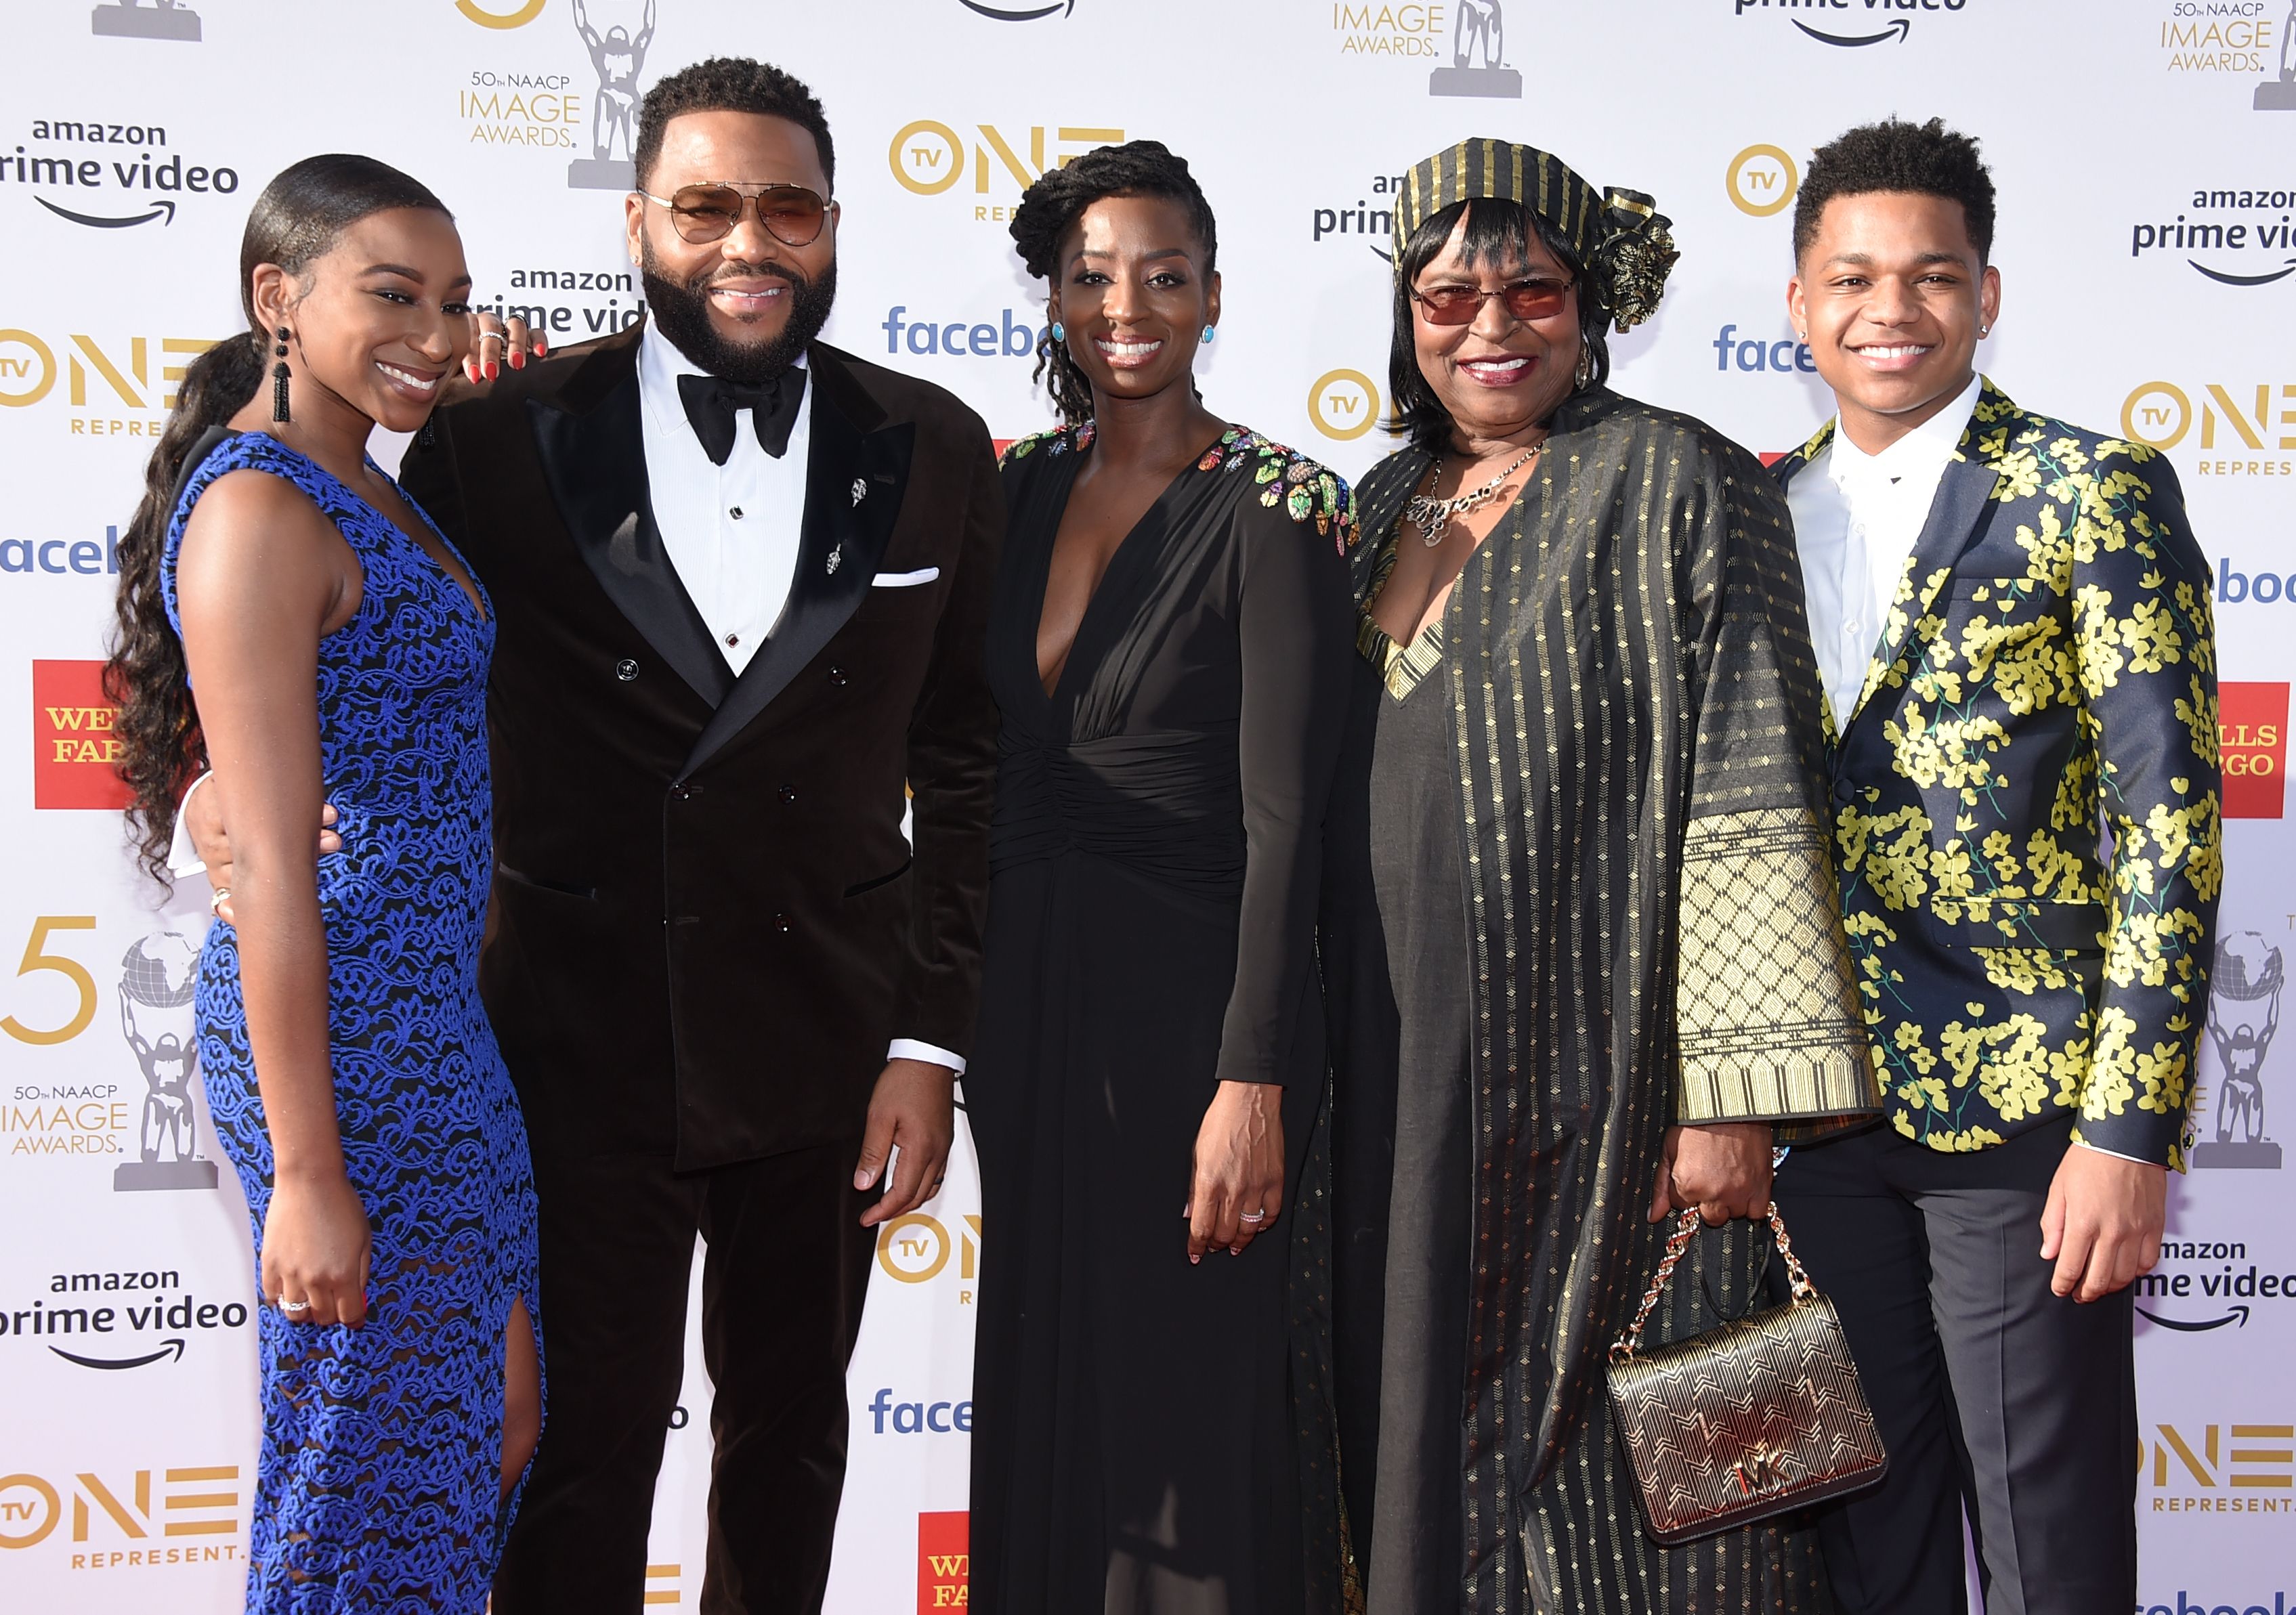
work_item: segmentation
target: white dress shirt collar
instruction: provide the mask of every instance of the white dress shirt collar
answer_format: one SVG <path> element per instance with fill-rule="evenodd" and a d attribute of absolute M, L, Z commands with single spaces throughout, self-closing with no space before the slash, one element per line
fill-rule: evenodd
<path fill-rule="evenodd" d="M 1825 469 L 1836 485 L 1847 491 L 1854 487 L 1871 489 L 1896 485 L 1923 493 L 1924 509 L 1946 465 L 1951 462 L 1982 392 L 1983 376 L 1974 374 L 1963 390 L 1944 408 L 1877 454 L 1869 454 L 1853 442 L 1837 420 Z"/>

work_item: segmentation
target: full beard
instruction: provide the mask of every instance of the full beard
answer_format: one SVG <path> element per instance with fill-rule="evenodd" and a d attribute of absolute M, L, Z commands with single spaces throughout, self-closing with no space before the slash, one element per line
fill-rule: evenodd
<path fill-rule="evenodd" d="M 683 283 L 661 275 L 651 242 L 642 243 L 641 277 L 652 316 L 664 337 L 701 371 L 732 381 L 757 385 L 775 380 L 798 360 L 818 334 L 833 306 L 837 279 L 833 261 L 814 280 L 778 265 L 718 264 L 705 275 Z M 710 321 L 707 288 L 718 278 L 776 277 L 791 286 L 791 307 L 778 334 L 759 342 L 738 342 L 727 340 Z"/>

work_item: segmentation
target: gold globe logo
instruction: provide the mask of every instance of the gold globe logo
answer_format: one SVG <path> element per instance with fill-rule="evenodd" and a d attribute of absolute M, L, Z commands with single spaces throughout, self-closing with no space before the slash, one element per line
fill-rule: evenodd
<path fill-rule="evenodd" d="M 472 0 L 455 0 L 455 9 L 469 20 L 488 29 L 506 30 L 521 27 L 533 20 L 545 8 L 547 0 L 527 0 L 510 12 L 489 11 Z"/>
<path fill-rule="evenodd" d="M 1373 380 L 1357 370 L 1341 368 L 1324 373 L 1311 385 L 1308 408 L 1313 423 L 1323 435 L 1339 441 L 1352 441 L 1368 433 L 1375 423 L 1380 414 L 1381 396 Z"/>
<path fill-rule="evenodd" d="M 1742 212 L 1758 218 L 1774 216 L 1791 205 L 1799 189 L 1799 172 L 1790 154 L 1778 146 L 1764 143 L 1747 147 L 1733 159 L 1726 174 L 1726 184 L 1732 203 Z"/>

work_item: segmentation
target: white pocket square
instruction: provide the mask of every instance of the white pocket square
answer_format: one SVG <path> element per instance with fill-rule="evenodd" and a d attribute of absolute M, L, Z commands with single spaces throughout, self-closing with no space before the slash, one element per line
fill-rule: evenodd
<path fill-rule="evenodd" d="M 931 583 L 939 577 L 939 568 L 934 566 L 905 572 L 882 572 L 874 575 L 872 586 L 894 588 L 914 586 Z"/>

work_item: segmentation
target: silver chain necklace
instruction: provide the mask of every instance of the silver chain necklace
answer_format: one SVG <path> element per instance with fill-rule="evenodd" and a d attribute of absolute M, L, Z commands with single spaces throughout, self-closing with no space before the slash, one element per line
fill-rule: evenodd
<path fill-rule="evenodd" d="M 1447 499 L 1435 499 L 1431 494 L 1414 496 L 1405 506 L 1404 519 L 1418 528 L 1423 547 L 1439 548 L 1451 522 L 1489 502 L 1514 473 L 1540 454 L 1545 439 L 1529 448 L 1488 481 Z M 1436 458 L 1430 487 L 1440 479 L 1440 456 Z"/>

